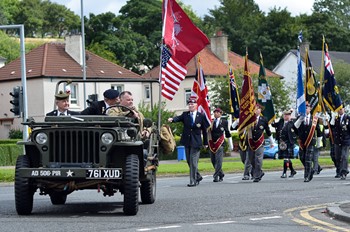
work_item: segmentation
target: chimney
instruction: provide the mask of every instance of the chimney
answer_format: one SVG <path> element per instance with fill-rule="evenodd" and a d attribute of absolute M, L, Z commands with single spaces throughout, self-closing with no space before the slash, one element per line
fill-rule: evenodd
<path fill-rule="evenodd" d="M 310 43 L 306 41 L 304 43 L 303 41 L 300 45 L 300 55 L 303 57 L 305 57 L 306 53 L 306 48 L 309 52 L 310 44 Z"/>
<path fill-rule="evenodd" d="M 222 31 L 218 31 L 215 36 L 211 37 L 210 39 L 211 43 L 210 44 L 211 50 L 220 60 L 226 64 L 228 64 L 228 36 L 223 34 Z"/>
<path fill-rule="evenodd" d="M 65 50 L 75 61 L 81 65 L 83 65 L 82 54 L 82 39 L 81 35 L 67 35 L 65 38 Z"/>

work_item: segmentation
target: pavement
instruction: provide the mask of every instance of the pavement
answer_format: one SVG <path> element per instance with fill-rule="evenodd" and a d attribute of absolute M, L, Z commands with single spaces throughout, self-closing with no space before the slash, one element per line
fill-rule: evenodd
<path fill-rule="evenodd" d="M 326 212 L 332 217 L 338 220 L 339 220 L 350 223 L 350 201 L 347 201 L 343 202 L 335 203 L 327 207 Z"/>

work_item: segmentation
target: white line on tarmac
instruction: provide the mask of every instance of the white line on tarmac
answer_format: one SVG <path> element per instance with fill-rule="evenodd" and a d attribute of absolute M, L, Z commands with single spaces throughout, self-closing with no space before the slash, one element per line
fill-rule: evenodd
<path fill-rule="evenodd" d="M 282 216 L 272 216 L 270 217 L 253 218 L 251 218 L 248 220 L 255 221 L 266 220 L 275 219 L 282 218 Z"/>
<path fill-rule="evenodd" d="M 235 223 L 235 221 L 224 221 L 220 222 L 215 222 L 201 223 L 195 223 L 194 225 L 200 226 L 205 225 L 211 225 L 222 224 L 226 224 Z"/>
<path fill-rule="evenodd" d="M 182 226 L 178 225 L 174 225 L 170 226 L 164 226 L 160 227 L 148 228 L 137 229 L 137 231 L 150 231 L 154 230 L 167 229 L 179 228 Z"/>

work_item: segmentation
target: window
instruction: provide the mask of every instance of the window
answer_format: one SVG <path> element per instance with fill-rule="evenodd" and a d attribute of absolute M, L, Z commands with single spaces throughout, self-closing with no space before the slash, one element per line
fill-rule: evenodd
<path fill-rule="evenodd" d="M 111 84 L 111 89 L 112 89 L 116 90 L 120 93 L 124 91 L 124 85 L 119 85 L 113 84 L 112 86 Z"/>
<path fill-rule="evenodd" d="M 76 84 L 70 84 L 70 92 L 71 90 L 70 97 L 70 104 L 74 105 L 78 105 L 78 85 Z"/>
<path fill-rule="evenodd" d="M 191 89 L 185 89 L 185 105 L 187 105 L 187 102 L 191 95 Z"/>
<path fill-rule="evenodd" d="M 150 85 L 145 85 L 144 88 L 144 99 L 146 100 L 150 100 L 151 96 Z"/>

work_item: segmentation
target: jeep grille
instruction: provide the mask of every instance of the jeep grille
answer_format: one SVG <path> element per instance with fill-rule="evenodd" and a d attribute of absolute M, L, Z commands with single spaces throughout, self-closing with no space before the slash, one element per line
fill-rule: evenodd
<path fill-rule="evenodd" d="M 100 136 L 100 132 L 96 131 L 86 130 L 75 130 L 73 131 L 65 130 L 61 130 L 53 131 L 49 132 L 49 139 L 50 143 L 49 145 L 50 153 L 49 162 L 68 163 L 99 163 L 99 154 Z"/>

